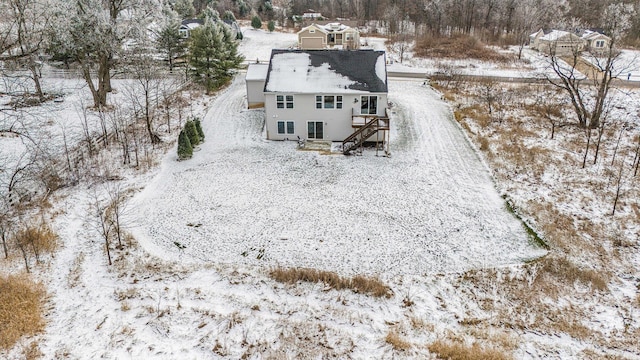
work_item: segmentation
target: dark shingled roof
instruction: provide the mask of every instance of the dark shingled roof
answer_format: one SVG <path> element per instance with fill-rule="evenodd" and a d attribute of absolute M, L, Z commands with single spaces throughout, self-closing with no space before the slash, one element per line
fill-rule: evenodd
<path fill-rule="evenodd" d="M 384 81 L 377 76 L 376 69 L 376 64 L 381 55 L 386 64 L 385 51 L 363 50 L 303 50 L 273 49 L 271 54 L 271 61 L 274 55 L 286 53 L 305 53 L 309 55 L 311 62 L 311 67 L 319 67 L 324 64 L 328 64 L 330 69 L 341 75 L 346 77 L 355 82 L 355 84 L 350 85 L 348 89 L 378 93 L 388 93 L 386 67 L 385 68 Z M 269 68 L 265 85 L 265 90 L 271 75 L 272 66 L 270 61 Z M 309 90 L 313 92 L 313 84 L 309 83 Z"/>

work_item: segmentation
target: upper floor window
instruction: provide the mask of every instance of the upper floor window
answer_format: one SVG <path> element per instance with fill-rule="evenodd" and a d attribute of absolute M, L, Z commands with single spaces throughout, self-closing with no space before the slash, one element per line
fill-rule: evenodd
<path fill-rule="evenodd" d="M 366 115 L 373 115 L 377 114 L 377 96 L 361 96 L 361 114 Z"/>
<path fill-rule="evenodd" d="M 598 48 L 603 48 L 604 46 L 604 42 L 605 44 L 604 40 L 597 40 L 595 43 L 595 47 Z"/>
<path fill-rule="evenodd" d="M 293 109 L 294 107 L 294 96 L 292 95 L 277 95 L 276 98 L 277 108 L 282 109 L 286 108 L 289 109 Z"/>
<path fill-rule="evenodd" d="M 343 96 L 339 95 L 335 96 L 336 95 L 316 95 L 316 109 L 342 109 L 343 105 Z"/>

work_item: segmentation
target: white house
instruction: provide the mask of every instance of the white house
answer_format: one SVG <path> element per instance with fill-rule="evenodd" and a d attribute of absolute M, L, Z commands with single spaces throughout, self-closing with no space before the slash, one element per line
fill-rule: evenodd
<path fill-rule="evenodd" d="M 186 19 L 181 22 L 181 24 L 179 30 L 179 32 L 182 38 L 189 38 L 190 36 L 191 31 L 199 27 L 200 26 L 204 25 L 204 20 L 202 19 Z"/>
<path fill-rule="evenodd" d="M 581 38 L 585 41 L 585 45 L 587 50 L 596 52 L 599 51 L 604 51 L 608 49 L 611 42 L 611 38 L 599 32 L 590 30 L 585 30 L 582 35 Z"/>
<path fill-rule="evenodd" d="M 387 116 L 387 81 L 385 51 L 362 50 L 352 51 L 313 50 L 272 50 L 271 56 L 264 87 L 265 122 L 267 139 L 274 140 L 301 139 L 308 140 L 347 141 L 344 146 L 358 146 L 368 139 L 372 141 L 388 138 L 389 120 Z"/>
<path fill-rule="evenodd" d="M 181 22 L 181 24 L 179 28 L 179 32 L 182 38 L 186 39 L 190 37 L 192 31 L 201 26 L 204 25 L 204 19 L 186 19 Z M 222 20 L 221 23 L 228 27 L 231 31 L 234 38 L 237 38 L 238 34 L 242 31 L 236 21 L 228 20 Z"/>
<path fill-rule="evenodd" d="M 315 20 L 320 19 L 322 18 L 322 14 L 318 12 L 316 12 L 312 10 L 308 10 L 307 12 L 303 13 L 302 18 L 304 20 Z"/>
<path fill-rule="evenodd" d="M 351 50 L 360 48 L 360 40 L 359 31 L 355 28 L 350 27 L 340 23 L 333 22 L 325 25 L 312 24 L 302 29 L 298 32 L 298 48 L 305 50 L 314 50 L 332 48 L 338 48 Z"/>
<path fill-rule="evenodd" d="M 570 32 L 558 30 L 553 30 L 546 34 L 541 30 L 538 31 L 530 36 L 530 47 L 546 54 L 552 54 L 560 56 L 565 56 L 580 53 L 585 47 L 585 41 L 579 36 Z"/>

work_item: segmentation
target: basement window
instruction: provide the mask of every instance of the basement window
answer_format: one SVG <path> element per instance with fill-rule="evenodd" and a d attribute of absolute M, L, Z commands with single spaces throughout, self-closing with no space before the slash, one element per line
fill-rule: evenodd
<path fill-rule="evenodd" d="M 295 133 L 294 128 L 294 121 L 278 121 L 277 124 L 277 133 L 280 134 L 293 134 Z"/>

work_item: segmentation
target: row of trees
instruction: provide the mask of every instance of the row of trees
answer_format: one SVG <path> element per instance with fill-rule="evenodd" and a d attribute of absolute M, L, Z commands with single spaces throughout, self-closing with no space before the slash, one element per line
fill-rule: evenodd
<path fill-rule="evenodd" d="M 392 33 L 401 21 L 410 21 L 416 34 L 430 33 L 435 35 L 456 32 L 502 36 L 506 34 L 516 35 L 523 30 L 527 32 L 534 31 L 541 27 L 550 28 L 568 28 L 577 26 L 606 28 L 609 24 L 602 16 L 602 10 L 615 3 L 623 3 L 640 9 L 640 1 L 594 0 L 587 1 L 573 0 L 562 2 L 547 0 L 307 0 L 273 1 L 279 7 L 284 7 L 288 15 L 301 14 L 311 8 L 328 18 L 349 18 L 359 20 L 382 20 L 386 22 Z M 640 17 L 632 18 L 632 28 L 637 31 L 630 32 L 629 36 L 634 39 L 640 39 Z"/>
<path fill-rule="evenodd" d="M 0 3 L 0 10 L 4 15 L 0 23 L 0 61 L 9 64 L 14 68 L 29 69 L 34 86 L 34 94 L 43 102 L 44 96 L 40 82 L 40 59 L 45 55 L 69 64 L 77 64 L 92 96 L 94 108 L 108 106 L 107 96 L 112 90 L 111 78 L 120 71 L 131 70 L 131 67 L 154 58 L 155 53 L 161 52 L 169 63 L 169 69 L 173 71 L 174 61 L 178 58 L 188 56 L 193 70 L 190 74 L 210 89 L 228 80 L 232 70 L 242 60 L 237 53 L 237 44 L 228 27 L 222 23 L 214 7 L 205 7 L 201 14 L 205 19 L 205 25 L 196 31 L 190 44 L 183 39 L 179 32 L 181 16 L 177 12 L 185 1 L 165 2 L 162 7 L 156 0 L 79 0 L 71 2 L 63 0 L 8 0 Z M 227 12 L 225 16 L 233 19 L 233 13 Z"/>

